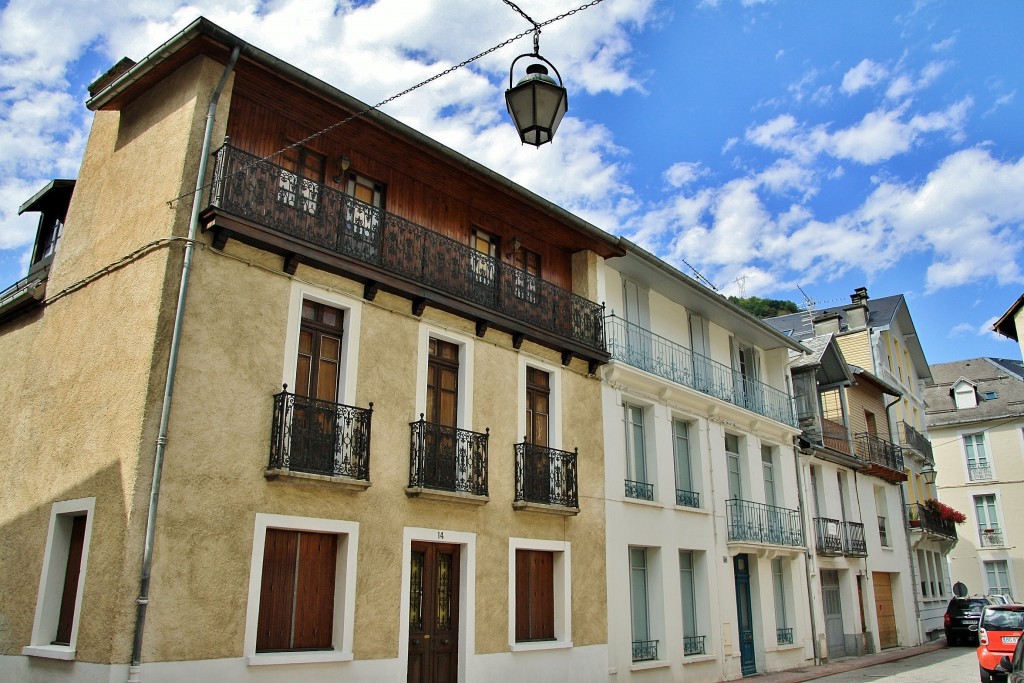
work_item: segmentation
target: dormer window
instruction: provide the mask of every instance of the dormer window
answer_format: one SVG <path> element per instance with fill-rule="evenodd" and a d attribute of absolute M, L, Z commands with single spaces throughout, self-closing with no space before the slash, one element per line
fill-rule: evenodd
<path fill-rule="evenodd" d="M 49 183 L 19 208 L 19 215 L 28 212 L 41 212 L 29 269 L 30 273 L 49 264 L 55 252 L 62 233 L 68 209 L 75 184 L 75 180 L 57 179 Z"/>
<path fill-rule="evenodd" d="M 964 379 L 962 379 L 952 385 L 950 391 L 953 395 L 956 409 L 959 410 L 977 407 L 978 403 L 978 396 L 974 384 Z"/>

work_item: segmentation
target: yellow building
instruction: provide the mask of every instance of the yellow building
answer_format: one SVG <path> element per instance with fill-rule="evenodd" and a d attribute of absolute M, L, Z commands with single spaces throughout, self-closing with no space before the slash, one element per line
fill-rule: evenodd
<path fill-rule="evenodd" d="M 96 113 L 77 181 L 55 181 L 21 208 L 42 213 L 30 275 L 0 295 L 0 389 L 16 409 L 0 427 L 0 525 L 0 680 L 358 680 L 363 681 L 598 680 L 607 670 L 603 435 L 593 424 L 603 405 L 596 368 L 606 361 L 602 308 L 596 301 L 598 263 L 624 252 L 617 239 L 378 111 L 335 126 L 367 106 L 200 18 L 138 63 L 125 59 L 91 86 L 88 107 Z"/>

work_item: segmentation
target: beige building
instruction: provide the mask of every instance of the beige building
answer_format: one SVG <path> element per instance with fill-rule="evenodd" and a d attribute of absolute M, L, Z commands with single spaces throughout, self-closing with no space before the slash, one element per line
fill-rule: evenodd
<path fill-rule="evenodd" d="M 894 391 L 885 391 L 887 399 L 867 405 L 848 405 L 848 426 L 855 442 L 871 453 L 890 453 L 902 460 L 904 482 L 899 489 L 899 500 L 885 503 L 890 511 L 886 525 L 906 530 L 908 558 L 903 570 L 891 569 L 902 575 L 903 593 L 911 596 L 917 632 L 906 634 L 906 644 L 942 636 L 944 611 L 951 588 L 948 575 L 946 556 L 956 542 L 956 530 L 952 525 L 920 523 L 924 501 L 935 497 L 934 485 L 928 483 L 928 471 L 934 471 L 932 448 L 924 421 L 924 386 L 930 379 L 930 371 L 905 298 L 901 294 L 872 299 L 865 288 L 856 288 L 849 305 L 777 317 L 766 322 L 799 340 L 832 334 L 847 363 L 862 369 Z"/>
<path fill-rule="evenodd" d="M 950 555 L 950 570 L 953 581 L 963 582 L 970 594 L 1003 594 L 1019 601 L 1024 595 L 1024 556 L 1019 547 L 1022 540 L 1011 521 L 1024 513 L 1024 504 L 1021 500 L 1021 482 L 1024 478 L 1024 416 L 1020 413 L 1024 400 L 1024 365 L 1018 360 L 985 357 L 932 365 L 933 382 L 927 387 L 928 427 L 935 444 L 938 493 L 941 501 L 966 516 L 957 546 Z M 1019 299 L 995 327 L 997 331 L 1015 340 L 1019 339 L 1016 326 L 1021 304 Z"/>
<path fill-rule="evenodd" d="M 334 126 L 367 106 L 200 18 L 137 63 L 125 59 L 92 85 L 87 106 L 96 113 L 78 179 L 55 181 L 21 208 L 42 213 L 29 276 L 0 294 L 0 390 L 16 408 L 0 426 L 0 526 L 0 681 L 125 680 L 594 681 L 607 675 L 603 438 L 593 421 L 602 411 L 602 385 L 594 371 L 608 359 L 597 286 L 598 264 L 625 252 L 617 239 L 377 111 Z"/>

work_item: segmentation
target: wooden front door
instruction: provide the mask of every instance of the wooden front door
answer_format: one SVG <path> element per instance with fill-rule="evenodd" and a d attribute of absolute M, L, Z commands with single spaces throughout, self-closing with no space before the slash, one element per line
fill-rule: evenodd
<path fill-rule="evenodd" d="M 410 587 L 408 683 L 455 683 L 458 679 L 458 643 L 459 581 L 459 545 L 412 542 Z"/>
<path fill-rule="evenodd" d="M 898 646 L 898 640 L 891 585 L 891 577 L 890 573 L 873 572 L 874 589 L 880 648 L 884 649 Z"/>
<path fill-rule="evenodd" d="M 749 559 L 747 554 L 741 554 L 734 557 L 734 569 L 737 606 L 737 620 L 741 659 L 741 672 L 744 677 L 757 674 L 750 587 Z"/>

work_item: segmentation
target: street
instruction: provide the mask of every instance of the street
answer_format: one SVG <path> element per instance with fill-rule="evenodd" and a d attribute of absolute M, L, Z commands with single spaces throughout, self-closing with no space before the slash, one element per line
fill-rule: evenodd
<path fill-rule="evenodd" d="M 963 683 L 979 681 L 979 668 L 974 647 L 950 647 L 904 659 L 816 679 L 819 683 L 860 683 L 880 681 L 887 683 Z"/>

